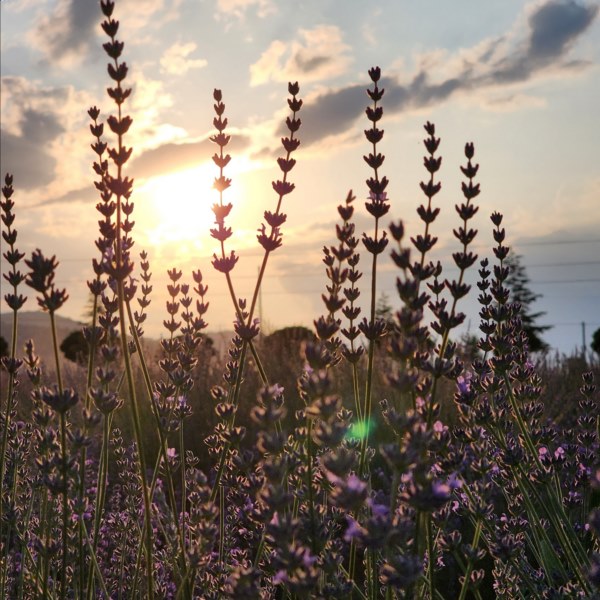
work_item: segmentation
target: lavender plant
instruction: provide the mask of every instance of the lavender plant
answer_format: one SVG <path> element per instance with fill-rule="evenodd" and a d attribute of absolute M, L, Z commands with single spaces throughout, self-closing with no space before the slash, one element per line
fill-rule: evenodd
<path fill-rule="evenodd" d="M 424 203 L 416 209 L 425 229 L 408 240 L 402 220 L 383 223 L 391 208 L 379 145 L 385 104 L 380 68 L 370 69 L 366 164 L 371 168 L 364 207 L 373 220 L 372 232 L 357 232 L 353 219 L 359 206 L 352 191 L 337 208 L 336 242 L 322 248 L 327 286 L 322 296 L 325 312 L 314 320 L 315 338 L 302 343 L 303 367 L 296 377 L 301 407 L 292 412 L 285 400 L 290 391 L 269 378 L 270 359 L 261 346 L 257 302 L 271 256 L 283 244 L 284 200 L 296 187 L 289 179 L 301 138 L 299 84 L 290 82 L 283 155 L 277 161 L 282 177 L 272 184 L 278 199 L 274 210 L 266 210 L 256 238 L 264 253 L 250 302 L 236 294 L 233 274 L 239 255 L 227 246 L 233 232 L 225 223 L 234 206 L 226 201 L 229 133 L 222 91 L 213 90 L 216 164 L 213 238 L 219 244 L 211 265 L 226 277 L 236 329 L 219 380 L 210 382 L 215 426 L 199 432 L 203 445 L 185 443 L 194 415 L 203 409 L 193 398 L 211 299 L 200 268 L 191 273 L 191 284 L 176 266 L 168 270 L 165 334 L 158 360 L 145 354 L 143 329 L 153 290 L 151 265 L 144 250 L 137 265 L 133 257 L 133 182 L 125 173 L 132 150 L 124 144 L 132 119 L 125 114 L 127 69 L 112 0 L 101 1 L 114 113 L 105 120 L 115 140 L 106 142 L 98 108 L 89 108 L 100 221 L 89 289 L 93 299 L 92 321 L 83 331 L 89 350 L 83 386 L 77 390 L 64 386 L 54 316 L 69 297 L 58 285 L 57 259 L 37 250 L 27 259 L 17 248 L 13 179 L 7 174 L 2 192 L 3 256 L 10 268 L 3 275 L 11 290 L 3 296 L 14 317 L 9 354 L 3 360 L 0 426 L 0 598 L 243 598 L 476 599 L 489 598 L 595 598 L 600 592 L 600 410 L 593 372 L 585 372 L 571 421 L 547 420 L 541 401 L 543 383 L 529 355 L 518 304 L 512 303 L 506 283 L 508 247 L 502 214 L 492 213 L 493 265 L 487 257 L 479 261 L 480 357 L 465 366 L 452 333 L 466 319 L 458 304 L 470 291 L 466 275 L 479 259 L 470 248 L 478 232 L 471 225 L 480 191 L 474 144 L 467 142 L 455 238 L 459 244 L 452 256 L 459 275 L 450 281 L 429 255 L 436 243 L 435 222 L 443 207 L 434 206 L 442 163 L 434 124 L 426 122 Z M 52 325 L 54 368 L 43 369 L 32 340 L 17 349 L 18 312 L 26 301 L 21 284 L 31 287 Z M 399 306 L 391 321 L 377 318 L 378 271 L 391 242 Z M 370 277 L 365 289 L 359 267 L 362 247 L 370 256 Z M 359 303 L 363 293 L 367 300 L 366 318 Z M 350 387 L 336 385 L 349 373 Z M 441 407 L 453 419 L 443 424 Z"/>

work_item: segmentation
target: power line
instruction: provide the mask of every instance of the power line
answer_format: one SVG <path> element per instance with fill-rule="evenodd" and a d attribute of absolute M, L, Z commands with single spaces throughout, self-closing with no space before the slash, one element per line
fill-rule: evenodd
<path fill-rule="evenodd" d="M 554 245 L 575 244 L 579 244 L 596 243 L 600 242 L 600 238 L 592 238 L 588 239 L 584 239 L 568 240 L 546 241 L 528 242 L 523 242 L 515 243 L 512 245 L 519 246 L 531 246 Z"/>
<path fill-rule="evenodd" d="M 546 246 L 572 244 L 573 245 L 593 243 L 600 243 L 600 238 L 590 238 L 588 239 L 579 239 L 550 241 L 524 242 L 511 244 L 516 247 L 523 246 Z M 525 265 L 525 268 L 543 266 L 570 266 L 594 264 L 600 264 L 600 261 L 583 261 L 579 262 L 552 263 L 532 265 Z M 243 252 L 240 257 L 262 257 L 264 253 L 259 249 L 252 249 Z M 277 256 L 290 255 L 297 255 L 298 251 L 296 247 L 289 248 L 284 248 L 277 251 Z M 92 257 L 85 258 L 77 257 L 66 258 L 62 257 L 59 262 L 92 262 Z M 190 262 L 194 260 L 212 260 L 213 254 L 202 254 L 185 259 Z M 164 255 L 159 258 L 163 261 L 172 260 L 182 260 L 183 257 L 175 255 Z M 482 244 L 471 244 L 470 249 L 489 249 L 489 246 Z M 145 248 L 148 251 L 150 260 L 156 260 L 151 251 Z M 322 248 L 315 248 L 314 251 L 320 253 Z M 441 248 L 434 248 L 434 252 Z M 444 251 L 450 248 L 444 247 Z"/>

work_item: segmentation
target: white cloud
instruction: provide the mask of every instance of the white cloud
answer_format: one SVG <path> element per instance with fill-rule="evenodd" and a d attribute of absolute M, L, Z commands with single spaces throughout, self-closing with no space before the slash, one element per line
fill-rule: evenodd
<path fill-rule="evenodd" d="M 169 3 L 164 0 L 119 0 L 115 9 L 114 17 L 122 23 L 122 32 L 129 32 L 133 30 L 138 31 L 142 29 L 158 29 L 163 26 L 165 22 L 176 20 L 179 15 L 179 9 L 183 0 L 169 0 Z M 125 37 L 130 37 L 124 33 Z"/>
<path fill-rule="evenodd" d="M 176 75 L 182 75 L 188 72 L 189 70 L 202 68 L 207 65 L 207 60 L 198 58 L 196 59 L 188 57 L 197 49 L 197 44 L 190 42 L 185 44 L 177 42 L 167 49 L 160 60 L 161 70 L 169 74 Z"/>
<path fill-rule="evenodd" d="M 40 4 L 39 0 L 2 0 L 2 6 L 6 11 L 11 12 L 16 14 L 20 13 L 37 6 Z"/>
<path fill-rule="evenodd" d="M 468 103 L 490 111 L 499 112 L 512 112 L 527 109 L 540 109 L 547 107 L 547 102 L 545 98 L 517 92 L 513 93 L 504 93 L 498 94 L 491 91 L 487 94 L 484 90 L 483 92 L 470 95 L 464 95 L 463 99 Z"/>
<path fill-rule="evenodd" d="M 279 81 L 300 80 L 304 82 L 317 81 L 334 78 L 342 74 L 346 71 L 352 60 L 348 53 L 351 48 L 342 41 L 342 32 L 337 26 L 329 25 L 319 25 L 309 30 L 303 29 L 299 30 L 299 39 L 287 43 L 280 40 L 275 40 L 256 62 L 250 68 L 252 87 L 272 81 Z"/>
<path fill-rule="evenodd" d="M 90 138 L 86 110 L 94 101 L 92 95 L 85 91 L 77 90 L 72 86 L 51 87 L 23 77 L 2 77 L 2 167 L 18 176 L 26 187 L 34 187 L 55 182 L 57 187 L 52 192 L 81 185 L 79 165 L 85 174 L 91 161 L 91 154 L 88 163 L 82 162 L 82 149 L 89 148 Z"/>
<path fill-rule="evenodd" d="M 258 16 L 263 18 L 276 11 L 274 3 L 272 0 L 217 0 L 217 18 L 224 16 L 240 19 L 244 18 L 246 11 L 252 7 L 256 7 Z"/>

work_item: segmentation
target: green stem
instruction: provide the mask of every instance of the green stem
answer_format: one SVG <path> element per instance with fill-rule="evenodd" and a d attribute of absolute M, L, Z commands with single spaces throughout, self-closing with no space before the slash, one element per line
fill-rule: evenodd
<path fill-rule="evenodd" d="M 565 552 L 572 562 L 571 566 L 574 570 L 584 589 L 589 590 L 585 573 L 582 567 L 589 566 L 589 560 L 586 553 L 573 530 L 565 512 L 563 504 L 559 501 L 555 489 L 550 485 L 544 484 L 552 506 L 548 508 L 547 512 L 557 534 L 563 544 Z M 542 464 L 528 429 L 524 421 L 519 408 L 510 381 L 505 373 L 504 380 L 512 410 L 520 432 L 527 448 L 537 468 L 542 472 L 547 472 Z M 542 501 L 541 506 L 547 506 Z"/>
<path fill-rule="evenodd" d="M 61 440 L 63 484 L 62 497 L 62 550 L 61 595 L 61 600 L 65 600 L 67 591 L 67 568 L 68 546 L 68 520 L 69 516 L 68 509 L 68 492 L 67 460 L 66 423 L 66 416 L 64 412 L 60 413 L 60 430 Z"/>
<path fill-rule="evenodd" d="M 150 375 L 141 343 L 133 317 L 130 302 L 126 300 L 126 307 L 129 325 L 137 352 L 148 397 L 152 407 L 152 412 L 155 422 L 155 427 L 159 436 L 159 449 L 165 469 L 167 480 L 167 488 L 169 501 L 178 532 L 182 561 L 186 569 L 185 544 L 183 532 L 177 514 L 177 506 L 175 496 L 172 468 L 167 456 L 168 441 L 160 422 L 158 410 L 152 389 L 152 384 Z M 161 464 L 158 460 L 153 476 L 150 497 L 152 497 L 157 476 L 157 470 Z"/>
<path fill-rule="evenodd" d="M 473 561 L 470 557 L 465 570 L 464 578 L 458 600 L 465 600 L 468 589 L 469 589 L 471 573 L 473 569 Z M 478 518 L 477 522 L 471 546 L 472 546 L 473 550 L 477 549 L 482 530 L 482 520 Z"/>
<path fill-rule="evenodd" d="M 314 555 L 317 555 L 316 544 L 316 520 L 313 490 L 313 457 L 312 434 L 312 419 L 309 418 L 307 424 L 307 479 L 310 522 L 311 536 L 311 547 Z"/>
<path fill-rule="evenodd" d="M 224 554 L 225 550 L 225 505 L 224 488 L 221 486 L 219 489 L 219 563 L 223 569 Z"/>
<path fill-rule="evenodd" d="M 60 363 L 59 356 L 57 334 L 54 311 L 49 312 L 51 323 L 51 327 L 53 347 L 57 378 L 57 382 L 59 391 L 62 395 L 63 389 L 63 385 L 62 380 Z"/>
<path fill-rule="evenodd" d="M 143 438 L 139 410 L 127 340 L 124 301 L 124 286 L 123 281 L 119 279 L 118 284 L 119 311 L 121 335 L 121 342 L 129 391 L 130 406 L 138 453 L 139 469 L 142 487 L 145 514 L 147 575 L 148 591 L 148 599 L 153 600 L 154 596 L 153 551 L 152 513 L 147 480 Z M 117 264 L 122 265 L 120 253 L 120 228 L 118 228 L 117 245 Z M 120 207 L 120 198 L 117 206 Z"/>
<path fill-rule="evenodd" d="M 87 530 L 84 527 L 84 534 L 86 543 L 91 561 L 99 583 L 105 598 L 111 598 L 108 592 L 99 566 L 97 561 L 95 549 L 92 546 Z"/>
<path fill-rule="evenodd" d="M 91 327 L 92 336 L 89 348 L 85 394 L 85 409 L 90 412 L 92 399 L 90 394 L 93 380 L 94 362 L 96 351 L 96 331 L 98 307 L 98 296 L 94 294 Z M 85 567 L 84 542 L 84 534 L 83 530 L 86 526 L 83 517 L 79 521 L 78 543 L 79 547 L 79 564 L 80 588 L 83 592 L 86 578 Z M 87 447 L 84 445 L 81 450 L 80 461 L 80 467 L 79 488 L 78 493 L 80 506 L 83 504 L 85 493 Z M 87 435 L 87 421 L 84 425 L 84 435 Z"/>
<path fill-rule="evenodd" d="M 0 527 L 2 526 L 3 520 L 3 509 L 2 492 L 4 489 L 4 483 L 6 459 L 6 454 L 11 418 L 12 409 L 13 409 L 15 374 L 11 368 L 8 380 L 6 408 L 4 418 L 4 426 L 2 430 L 2 437 L 0 451 Z M 13 310 L 12 331 L 11 352 L 10 356 L 13 361 L 16 354 L 16 344 L 17 330 L 18 314 L 16 309 Z M 17 288 L 13 285 L 14 294 L 16 295 Z"/>
<path fill-rule="evenodd" d="M 434 573 L 435 557 L 435 551 L 433 542 L 432 521 L 432 517 L 431 513 L 428 513 L 424 516 L 425 520 L 426 538 L 427 542 L 428 562 L 427 576 L 428 588 L 430 597 L 433 598 L 435 589 Z"/>
<path fill-rule="evenodd" d="M 100 455 L 100 461 L 97 478 L 97 491 L 92 546 L 95 553 L 99 539 L 99 533 L 105 501 L 106 492 L 108 461 L 108 455 L 111 417 L 104 415 L 103 420 L 103 428 L 102 443 Z M 92 569 L 88 574 L 87 593 L 88 600 L 92 598 L 93 582 L 94 577 Z"/>

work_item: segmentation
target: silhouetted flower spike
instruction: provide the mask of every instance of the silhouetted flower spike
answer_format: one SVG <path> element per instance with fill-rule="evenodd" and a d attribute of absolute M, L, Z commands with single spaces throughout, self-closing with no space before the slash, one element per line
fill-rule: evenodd
<path fill-rule="evenodd" d="M 24 261 L 31 270 L 26 279 L 26 284 L 41 294 L 38 298 L 38 303 L 42 309 L 53 312 L 60 308 L 68 298 L 65 290 L 56 290 L 54 287 L 55 270 L 58 265 L 55 255 L 49 259 L 45 258 L 39 249 L 32 253 L 31 259 Z"/>
<path fill-rule="evenodd" d="M 493 212 L 490 218 L 493 224 L 498 227 L 501 223 L 503 219 L 503 215 L 501 213 L 497 212 Z"/>
<path fill-rule="evenodd" d="M 52 388 L 42 388 L 41 393 L 41 399 L 52 409 L 61 414 L 65 413 L 72 409 L 79 401 L 79 395 L 71 388 L 67 388 L 61 392 L 56 385 Z"/>
<path fill-rule="evenodd" d="M 474 155 L 474 144 L 468 143 L 465 148 L 465 154 L 468 159 L 468 163 L 465 167 L 461 166 L 461 170 L 466 177 L 470 178 L 468 184 L 462 183 L 462 190 L 467 202 L 455 206 L 456 211 L 463 222 L 462 226 L 457 230 L 452 231 L 456 238 L 460 241 L 463 246 L 462 252 L 454 253 L 453 256 L 455 262 L 461 273 L 474 264 L 477 259 L 477 255 L 467 251 L 467 247 L 475 238 L 477 234 L 477 230 L 468 228 L 468 221 L 478 212 L 478 207 L 471 204 L 471 200 L 477 196 L 480 191 L 479 184 L 474 184 L 473 179 L 476 175 L 480 165 L 473 165 L 471 159 Z M 450 288 L 451 293 L 458 290 L 461 286 L 459 284 L 458 288 Z M 459 279 L 462 281 L 462 274 Z"/>
<path fill-rule="evenodd" d="M 404 226 L 403 222 L 399 220 L 400 221 L 390 223 L 389 228 L 393 238 L 396 242 L 400 242 L 404 236 Z"/>
<path fill-rule="evenodd" d="M 369 69 L 368 72 L 369 76 L 374 83 L 378 82 L 381 76 L 381 71 L 380 67 L 376 66 Z"/>
<path fill-rule="evenodd" d="M 124 47 L 124 43 L 114 40 L 103 44 L 103 48 L 109 57 L 115 59 L 119 58 L 122 52 Z"/>
<path fill-rule="evenodd" d="M 277 158 L 277 163 L 283 175 L 283 180 L 272 181 L 272 187 L 279 197 L 275 213 L 265 211 L 264 216 L 270 229 L 269 233 L 265 224 L 261 225 L 257 239 L 267 254 L 282 246 L 282 235 L 280 227 L 286 220 L 287 216 L 281 212 L 281 208 L 283 197 L 291 193 L 295 188 L 295 184 L 288 181 L 287 177 L 297 162 L 291 157 L 291 153 L 297 149 L 299 142 L 294 136 L 301 126 L 301 120 L 296 117 L 302 105 L 302 101 L 296 98 L 299 91 L 299 86 L 297 82 L 288 84 L 288 91 L 293 97 L 287 101 L 293 116 L 286 118 L 286 125 L 290 133 L 290 138 L 282 138 L 282 143 L 287 156 Z"/>
<path fill-rule="evenodd" d="M 223 273 L 229 273 L 234 267 L 237 262 L 239 257 L 235 255 L 235 251 L 231 251 L 230 256 L 220 258 L 214 253 L 212 263 L 214 268 L 219 271 Z"/>
<path fill-rule="evenodd" d="M 119 22 L 112 19 L 107 19 L 106 21 L 102 22 L 101 26 L 104 31 L 109 37 L 114 38 L 118 31 Z"/>
<path fill-rule="evenodd" d="M 18 263 L 24 258 L 25 254 L 18 251 L 15 246 L 17 238 L 17 230 L 13 228 L 15 217 L 13 210 L 15 204 L 12 198 L 14 192 L 12 175 L 6 174 L 4 184 L 2 191 L 3 199 L 0 203 L 1 215 L 2 222 L 5 227 L 2 232 L 2 237 L 9 247 L 2 255 L 11 267 L 9 273 L 2 273 L 2 276 L 9 284 L 13 288 L 12 293 L 5 294 L 4 298 L 8 305 L 13 311 L 17 311 L 27 302 L 25 297 L 17 293 L 18 286 L 26 279 L 26 275 L 20 272 L 17 268 Z"/>
<path fill-rule="evenodd" d="M 114 1 L 110 0 L 101 0 L 101 9 L 103 14 L 107 17 L 111 17 L 114 9 L 115 4 Z"/>

